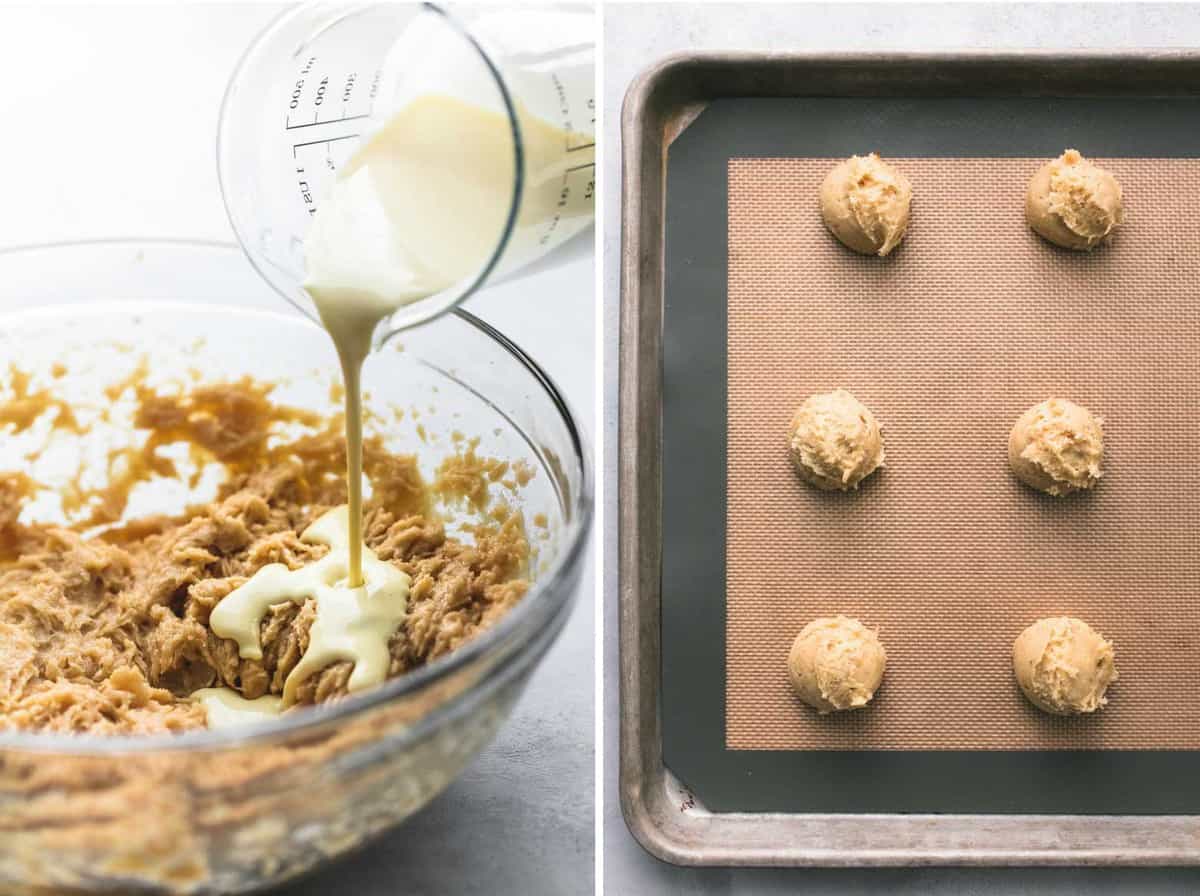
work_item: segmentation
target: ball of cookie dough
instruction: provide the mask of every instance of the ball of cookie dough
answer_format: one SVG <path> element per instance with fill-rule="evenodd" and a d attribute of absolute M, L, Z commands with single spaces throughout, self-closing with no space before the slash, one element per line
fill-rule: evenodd
<path fill-rule="evenodd" d="M 901 242 L 908 226 L 912 189 L 907 178 L 873 153 L 867 156 L 853 156 L 834 167 L 827 175 L 820 189 L 820 205 L 824 222 L 833 235 L 848 248 L 863 254 L 886 256 Z"/>
<path fill-rule="evenodd" d="M 841 388 L 831 392 L 809 396 L 794 414 L 789 431 L 789 452 L 795 468 L 804 480 L 822 490 L 846 490 L 858 487 L 859 483 L 883 464 L 885 457 L 880 426 L 871 412 L 850 393 Z"/>
<path fill-rule="evenodd" d="M 1122 190 L 1113 175 L 1088 161 L 1076 150 L 1068 149 L 1060 157 L 1045 164 L 1031 179 L 1026 194 L 1026 217 L 1031 228 L 1045 239 L 1062 247 L 1075 250 L 1091 250 L 1123 222 Z"/>
<path fill-rule="evenodd" d="M 1051 398 L 1029 409 L 1017 419 L 1009 436 L 1009 459 L 1012 472 L 1025 484 L 1051 495 L 1062 496 L 1091 488 L 1101 479 L 1103 452 L 1103 420 L 1079 405 L 1065 399 Z"/>
<path fill-rule="evenodd" d="M 1061 715 L 1093 712 L 1106 704 L 1105 692 L 1110 683 L 1117 679 L 1112 645 L 1083 621 L 1072 617 L 1052 617 L 1038 620 L 1023 631 L 1014 642 L 1013 651 L 1014 672 L 1019 686 L 1029 700 L 1045 712 Z"/>
<path fill-rule="evenodd" d="M 797 695 L 821 714 L 862 707 L 871 701 L 882 680 L 886 664 L 886 653 L 876 633 L 854 618 L 840 616 L 817 619 L 809 623 L 796 638 L 789 653 L 788 664 L 789 678 Z"/>

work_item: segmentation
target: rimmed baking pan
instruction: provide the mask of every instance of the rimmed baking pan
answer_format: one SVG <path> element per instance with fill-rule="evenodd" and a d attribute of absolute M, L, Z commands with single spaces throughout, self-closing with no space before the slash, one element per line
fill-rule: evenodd
<path fill-rule="evenodd" d="M 1200 664 L 1200 494 L 1180 472 L 1200 431 L 1186 420 L 1200 393 L 1194 360 L 1200 341 L 1200 237 L 1200 54 L 1182 52 L 1109 55 L 1059 53 L 900 55 L 694 54 L 667 58 L 633 84 L 624 102 L 620 430 L 621 802 L 631 830 L 654 855 L 683 864 L 796 865 L 1043 864 L 1200 864 Z M 1109 708 L 1086 720 L 1045 720 L 1021 701 L 1005 664 L 1013 636 L 1033 618 L 1062 611 L 1087 617 L 1115 641 L 1121 677 Z M 844 609 L 880 626 L 891 649 L 888 677 L 875 705 L 848 720 L 817 720 L 788 695 L 781 660 L 804 618 Z M 804 393 L 841 386 L 854 390 L 883 419 L 890 466 L 852 499 L 817 497 L 788 477 L 782 427 Z M 1107 481 L 1084 501 L 1059 502 L 1025 491 L 1004 471 L 1003 438 L 1023 406 L 1064 391 L 1109 417 Z M 1023 186 L 1038 163 L 1072 145 L 1101 161 L 1125 182 L 1128 224 L 1098 252 L 1076 256 L 1044 245 L 1021 222 Z M 914 179 L 914 222 L 905 243 L 889 260 L 852 258 L 821 230 L 814 193 L 821 174 L 839 157 L 879 149 Z M 1167 681 L 1179 689 L 1174 704 L 1161 695 Z"/>

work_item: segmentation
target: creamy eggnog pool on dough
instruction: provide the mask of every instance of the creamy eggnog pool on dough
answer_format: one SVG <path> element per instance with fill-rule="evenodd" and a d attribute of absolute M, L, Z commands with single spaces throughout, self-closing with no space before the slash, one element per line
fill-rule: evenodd
<path fill-rule="evenodd" d="M 321 518 L 305 533 L 331 544 L 331 554 L 295 572 L 277 563 L 263 569 L 222 601 L 211 615 L 214 632 L 237 641 L 242 658 L 256 657 L 259 624 L 270 605 L 313 598 L 318 609 L 307 652 L 286 682 L 282 701 L 269 705 L 247 701 L 235 694 L 203 697 L 211 725 L 251 721 L 290 705 L 298 681 L 335 659 L 354 663 L 350 692 L 381 683 L 387 675 L 387 642 L 404 618 L 408 576 L 375 559 L 363 545 L 361 370 L 379 322 L 396 310 L 457 285 L 478 272 L 496 251 L 512 206 L 516 157 L 509 115 L 448 94 L 430 93 L 413 97 L 383 122 L 340 170 L 330 195 L 320 204 L 305 242 L 306 289 L 335 345 L 344 377 L 348 506 Z M 570 155 L 569 149 L 590 146 L 591 138 L 550 124 L 526 111 L 517 101 L 524 176 L 523 198 L 498 272 L 512 268 L 579 231 L 590 219 L 592 198 L 582 190 L 563 190 L 569 170 L 594 157 L 591 150 Z M 462 39 L 425 22 L 402 40 L 424 43 L 424 55 L 451 67 L 462 52 Z M 531 41 L 547 25 L 529 12 Z M 502 22 L 509 39 L 516 24 L 510 15 Z"/>
<path fill-rule="evenodd" d="M 344 505 L 328 512 L 310 525 L 300 539 L 306 543 L 327 545 L 330 551 L 315 562 L 294 570 L 282 563 L 268 564 L 218 604 L 210 614 L 210 625 L 215 634 L 236 641 L 242 658 L 261 660 L 260 621 L 271 606 L 287 600 L 300 603 L 312 597 L 317 603 L 318 613 L 308 633 L 308 648 L 284 681 L 282 706 L 294 703 L 297 687 L 309 676 L 334 661 L 347 660 L 355 663 L 347 686 L 351 692 L 385 681 L 390 659 L 387 642 L 403 619 L 410 584 L 409 575 L 378 559 L 359 543 L 366 557 L 361 586 L 349 585 L 349 548 L 351 543 L 348 508 Z"/>
<path fill-rule="evenodd" d="M 278 715 L 281 707 L 281 698 L 273 695 L 266 695 L 253 699 L 247 699 L 231 688 L 223 687 L 203 688 L 193 693 L 190 698 L 205 707 L 208 728 L 218 728 L 238 726 L 267 721 Z"/>

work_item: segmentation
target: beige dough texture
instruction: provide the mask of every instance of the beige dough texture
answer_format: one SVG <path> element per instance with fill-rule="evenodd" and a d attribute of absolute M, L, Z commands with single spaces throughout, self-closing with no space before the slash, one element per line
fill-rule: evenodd
<path fill-rule="evenodd" d="M 1058 715 L 1068 715 L 1093 712 L 1106 704 L 1105 690 L 1118 676 L 1115 668 L 1113 645 L 1083 621 L 1073 617 L 1053 617 L 1038 620 L 1023 631 L 1013 645 L 1013 664 L 1017 682 L 1028 699 L 1043 711 Z"/>
<path fill-rule="evenodd" d="M 885 457 L 881 428 L 870 410 L 847 391 L 839 389 L 832 392 L 810 395 L 794 414 L 789 431 L 789 452 L 796 470 L 805 481 L 823 490 L 848 490 L 857 487 L 862 480 L 883 465 Z"/>
<path fill-rule="evenodd" d="M 1018 418 L 1011 431 L 1009 442 L 1009 459 L 1012 472 L 1025 484 L 1051 495 L 1062 496 L 1091 488 L 1101 479 L 1103 454 L 1103 420 L 1086 409 L 1066 399 L 1051 398 L 1029 409 Z"/>
<path fill-rule="evenodd" d="M 1073 250 L 1091 250 L 1123 222 L 1122 190 L 1114 175 L 1088 161 L 1076 150 L 1068 149 L 1060 157 L 1043 165 L 1029 182 L 1026 198 L 1026 216 L 1031 229 L 1054 244 Z"/>
<path fill-rule="evenodd" d="M 886 653 L 876 633 L 855 619 L 839 615 L 835 617 L 819 618 L 809 623 L 794 640 L 788 659 L 789 678 L 797 695 L 821 714 L 863 707 L 871 701 L 882 680 L 886 664 Z"/>
<path fill-rule="evenodd" d="M 853 156 L 834 167 L 825 178 L 820 189 L 821 212 L 826 226 L 837 239 L 850 249 L 863 254 L 886 256 L 901 242 L 908 226 L 912 193 L 911 184 L 905 176 L 873 154 L 866 156 Z"/>

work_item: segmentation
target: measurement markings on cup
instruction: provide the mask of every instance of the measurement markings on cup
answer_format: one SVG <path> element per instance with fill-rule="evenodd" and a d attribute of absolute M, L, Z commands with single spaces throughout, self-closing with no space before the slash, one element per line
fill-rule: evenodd
<path fill-rule="evenodd" d="M 322 120 L 295 124 L 287 124 L 284 130 L 296 130 L 321 125 L 334 125 L 344 122 L 360 120 L 369 118 L 369 113 L 355 115 L 343 116 L 339 118 Z"/>

